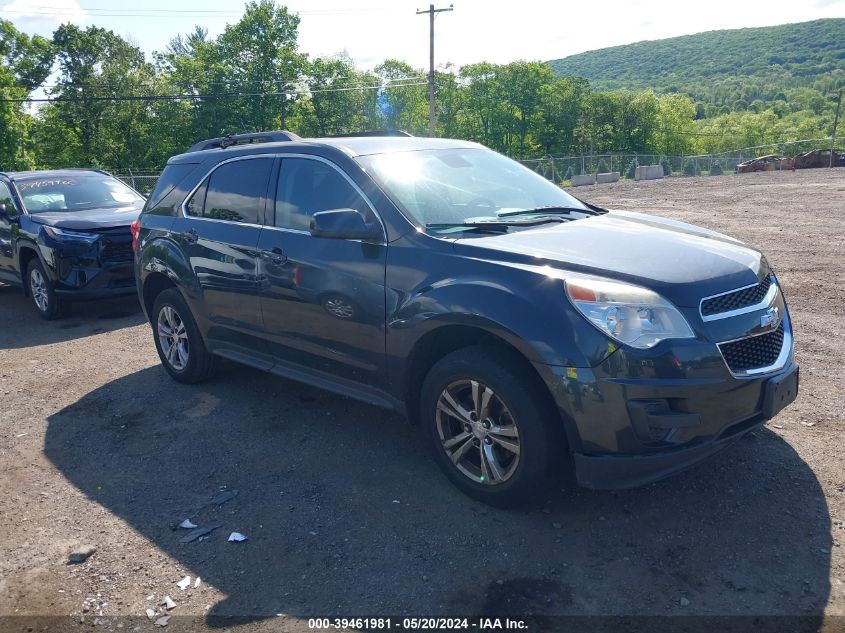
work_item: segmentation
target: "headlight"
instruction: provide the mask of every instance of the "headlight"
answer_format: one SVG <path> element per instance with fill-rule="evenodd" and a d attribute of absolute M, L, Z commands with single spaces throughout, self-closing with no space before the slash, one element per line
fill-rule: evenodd
<path fill-rule="evenodd" d="M 602 278 L 573 275 L 566 278 L 565 289 L 574 306 L 597 328 L 619 342 L 641 349 L 647 349 L 666 339 L 695 337 L 684 317 L 669 301 L 647 288 Z"/>
<path fill-rule="evenodd" d="M 91 244 L 101 236 L 96 233 L 76 231 L 49 226 L 44 225 L 42 229 L 48 236 L 57 241 L 73 241 Z"/>

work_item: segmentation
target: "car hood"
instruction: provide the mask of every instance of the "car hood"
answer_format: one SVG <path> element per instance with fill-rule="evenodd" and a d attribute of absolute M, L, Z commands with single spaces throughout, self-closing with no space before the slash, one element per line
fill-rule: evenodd
<path fill-rule="evenodd" d="M 710 230 L 661 217 L 622 211 L 611 211 L 606 214 L 504 234 L 459 239 L 455 246 L 469 256 L 504 260 L 609 277 L 649 287 L 680 306 L 697 307 L 701 298 L 755 283 L 770 269 L 761 253 L 737 240 Z M 489 250 L 486 254 L 480 253 L 478 249 Z"/>
<path fill-rule="evenodd" d="M 90 230 L 128 226 L 138 217 L 144 204 L 119 207 L 98 208 L 87 210 L 52 212 L 43 212 L 30 214 L 30 218 L 35 223 L 73 230 Z"/>

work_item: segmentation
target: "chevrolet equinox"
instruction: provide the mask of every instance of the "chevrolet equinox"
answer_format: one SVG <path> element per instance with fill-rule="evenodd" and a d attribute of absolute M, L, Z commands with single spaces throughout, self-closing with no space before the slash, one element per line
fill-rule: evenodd
<path fill-rule="evenodd" d="M 655 480 L 702 460 L 762 424 L 795 399 L 799 383 L 789 313 L 778 281 L 762 253 L 732 238 L 696 226 L 654 216 L 604 209 L 582 202 L 525 167 L 476 143 L 455 140 L 371 135 L 306 140 L 284 131 L 206 140 L 171 158 L 133 230 L 137 287 L 164 368 L 177 382 L 194 383 L 209 379 L 221 357 L 404 413 L 423 432 L 437 462 L 454 485 L 476 499 L 499 506 L 518 504 L 567 479 L 592 488 L 631 487 Z"/>

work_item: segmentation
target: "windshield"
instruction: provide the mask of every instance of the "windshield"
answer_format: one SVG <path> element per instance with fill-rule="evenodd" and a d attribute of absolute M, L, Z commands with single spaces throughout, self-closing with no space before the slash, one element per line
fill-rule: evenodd
<path fill-rule="evenodd" d="M 419 223 L 427 226 L 457 224 L 483 220 L 495 220 L 504 215 L 517 215 L 521 212 L 539 212 L 540 208 L 569 208 L 588 211 L 583 204 L 549 181 L 505 156 L 484 148 L 455 148 L 399 152 L 361 156 L 358 160 L 404 211 Z"/>
<path fill-rule="evenodd" d="M 130 188 L 115 178 L 102 174 L 81 173 L 68 175 L 21 178 L 15 182 L 28 212 L 34 214 L 45 212 L 59 212 L 121 207 L 126 206 L 143 204 L 144 199 Z"/>

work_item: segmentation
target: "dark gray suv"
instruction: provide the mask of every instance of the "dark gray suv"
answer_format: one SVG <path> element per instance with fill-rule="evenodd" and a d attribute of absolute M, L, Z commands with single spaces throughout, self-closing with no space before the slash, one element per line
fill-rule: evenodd
<path fill-rule="evenodd" d="M 517 504 L 568 478 L 594 488 L 635 486 L 660 478 L 707 457 L 775 415 L 796 398 L 798 383 L 789 313 L 777 279 L 760 252 L 722 234 L 658 217 L 602 209 L 580 201 L 521 165 L 475 143 L 442 139 L 368 137 L 301 139 L 286 131 L 208 140 L 171 159 L 134 229 L 137 285 L 165 369 L 178 381 L 192 383 L 210 378 L 221 356 L 404 413 L 421 429 L 445 474 L 468 495 L 495 505 Z"/>

